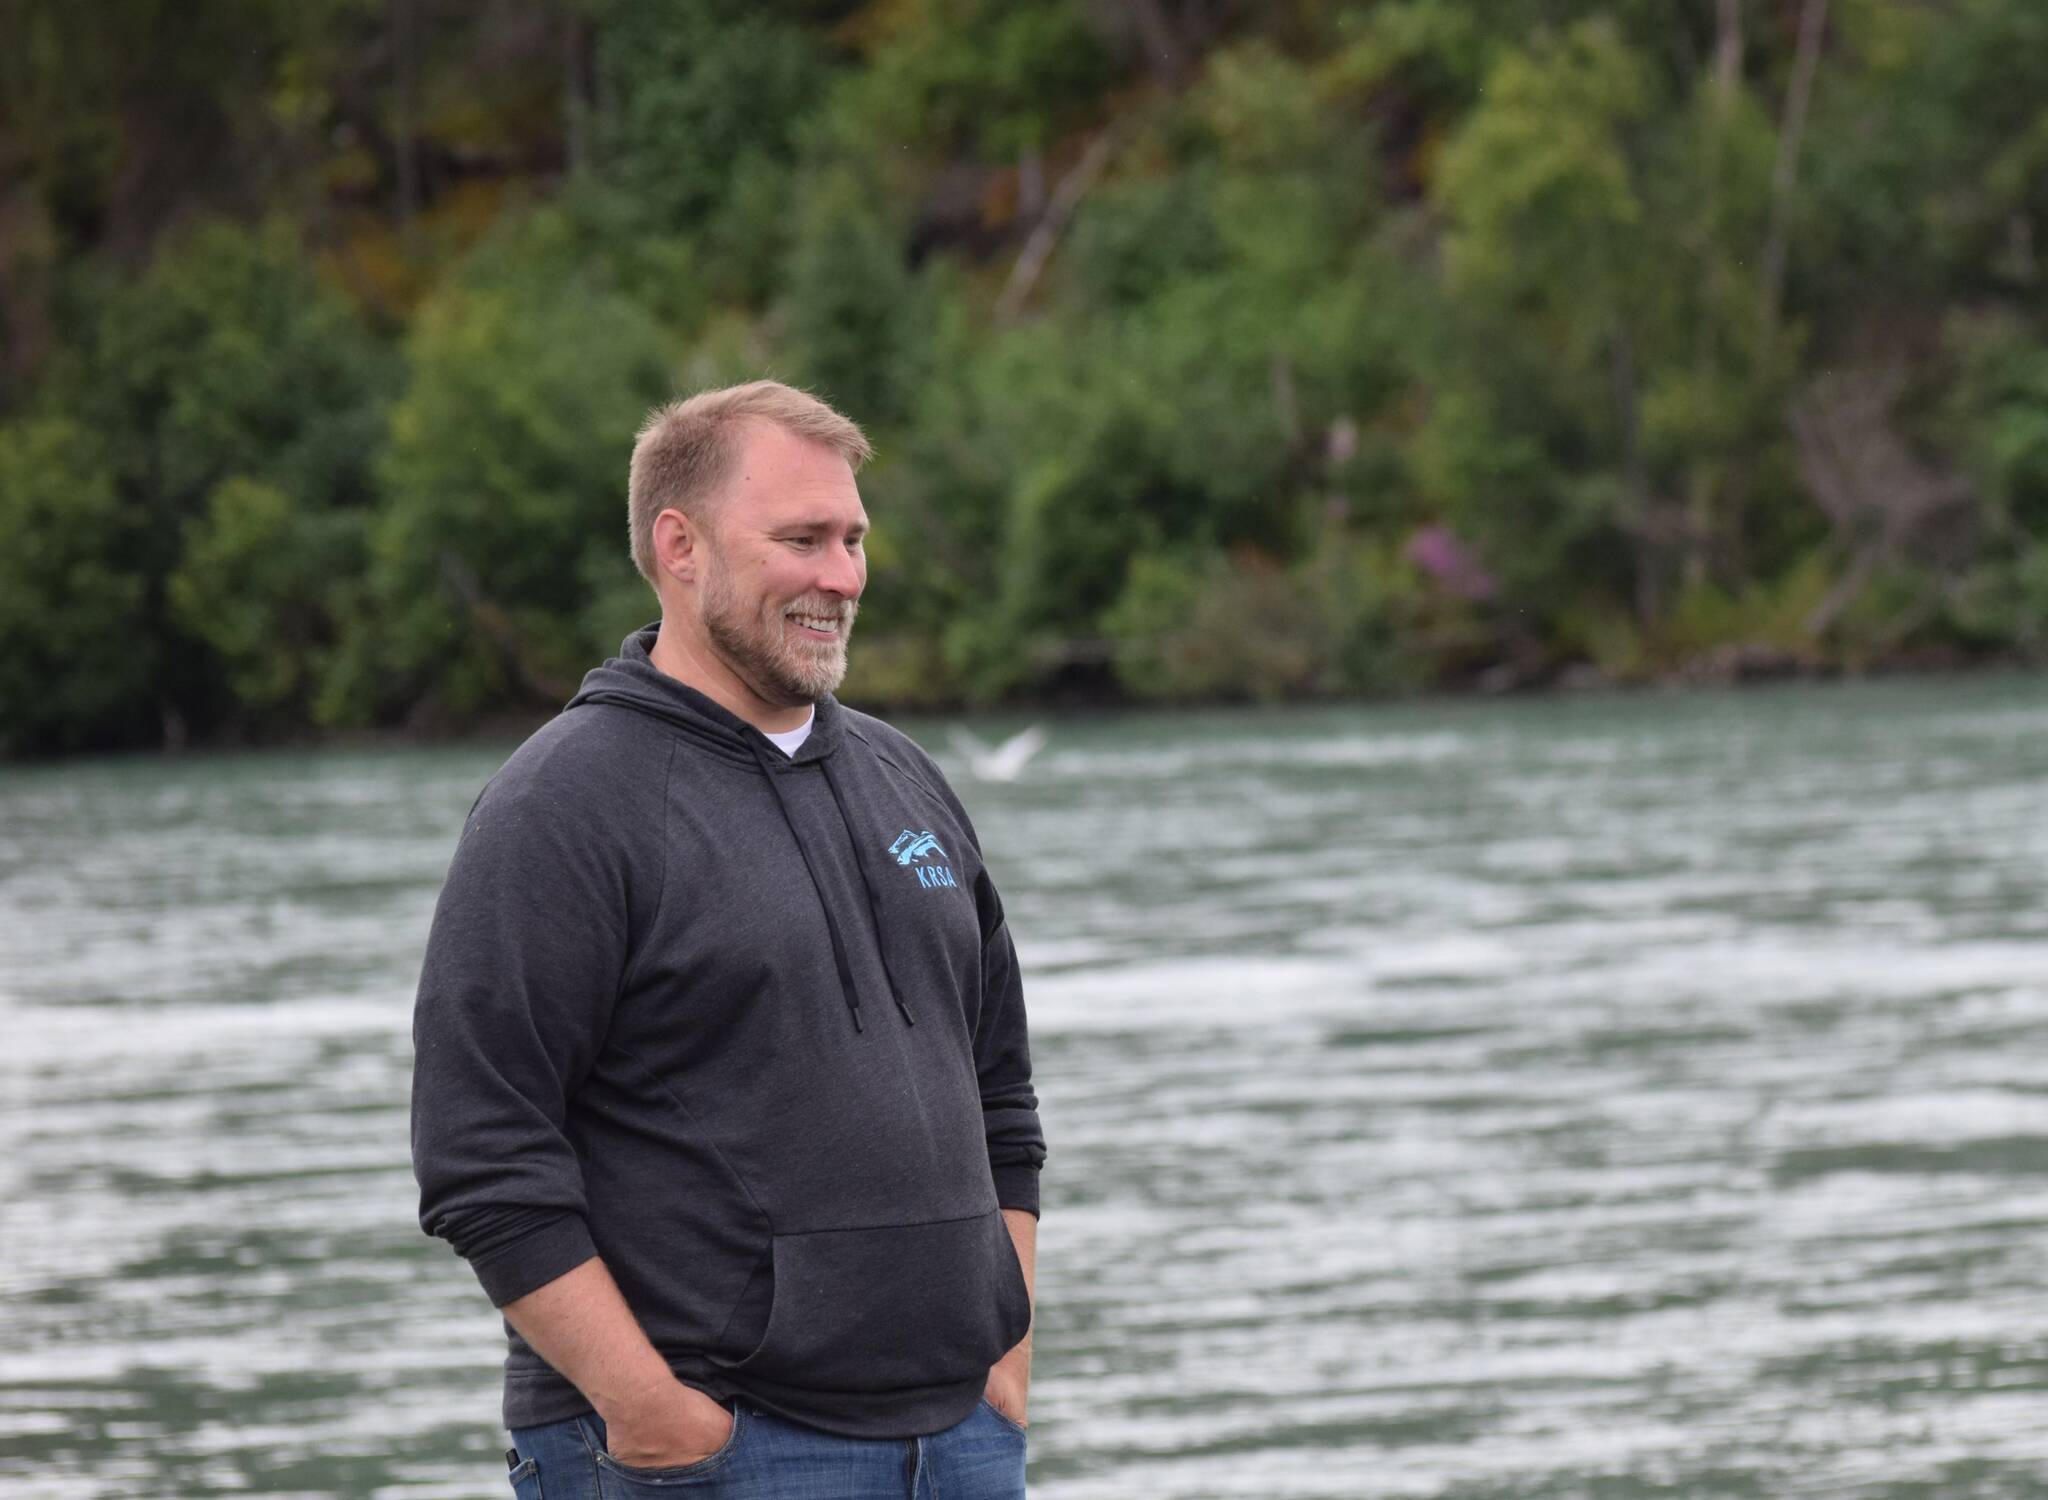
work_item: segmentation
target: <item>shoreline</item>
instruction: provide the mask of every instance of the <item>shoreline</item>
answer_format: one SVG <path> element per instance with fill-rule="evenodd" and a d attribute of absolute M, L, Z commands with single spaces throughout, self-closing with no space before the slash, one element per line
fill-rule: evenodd
<path fill-rule="evenodd" d="M 1074 691 L 1025 695 L 984 704 L 947 700 L 912 703 L 870 698 L 854 706 L 880 716 L 921 719 L 971 715 L 1136 714 L 1198 710 L 1250 713 L 1348 704 L 1357 706 L 1732 691 L 1797 683 L 1828 684 L 1911 678 L 1970 678 L 2048 673 L 2048 664 L 2015 656 L 1971 658 L 1948 652 L 1910 653 L 1883 661 L 1853 666 L 1744 647 L 1731 647 L 1704 654 L 1676 667 L 1639 678 L 1615 678 L 1583 663 L 1548 672 L 1519 672 L 1512 663 L 1502 663 L 1465 681 L 1378 695 L 1302 695 L 1266 700 L 1231 696 L 1161 702 L 1117 693 Z M 101 762 L 304 751 L 422 749 L 520 741 L 554 718 L 560 708 L 502 712 L 459 724 L 412 724 L 327 730 L 304 729 L 267 737 L 230 734 L 194 739 L 182 744 L 100 749 L 0 759 L 0 771 Z"/>

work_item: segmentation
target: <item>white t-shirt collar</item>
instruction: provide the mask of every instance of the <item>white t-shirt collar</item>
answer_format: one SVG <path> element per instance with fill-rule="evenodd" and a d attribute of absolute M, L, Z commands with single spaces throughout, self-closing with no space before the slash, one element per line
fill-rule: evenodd
<path fill-rule="evenodd" d="M 811 733 L 816 717 L 814 709 L 803 723 L 793 730 L 777 733 L 763 731 L 764 737 L 771 741 L 788 756 L 793 756 Z"/>

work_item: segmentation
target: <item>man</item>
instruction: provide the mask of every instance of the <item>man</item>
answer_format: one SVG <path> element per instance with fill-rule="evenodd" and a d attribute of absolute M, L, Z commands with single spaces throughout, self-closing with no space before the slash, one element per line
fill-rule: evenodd
<path fill-rule="evenodd" d="M 589 675 L 566 711 L 515 751 L 471 809 L 434 920 L 416 1006 L 413 1147 L 423 1226 L 465 1257 L 509 1325 L 503 1408 L 515 1494 L 550 1499 L 689 1493 L 749 1500 L 1022 1496 L 1039 1167 L 1043 1156 L 1015 951 L 967 816 L 931 759 L 901 733 L 834 700 L 866 571 L 864 514 L 853 473 L 870 451 L 857 426 L 801 391 L 757 381 L 659 409 L 639 433 L 628 483 L 631 549 L 662 614 Z"/>

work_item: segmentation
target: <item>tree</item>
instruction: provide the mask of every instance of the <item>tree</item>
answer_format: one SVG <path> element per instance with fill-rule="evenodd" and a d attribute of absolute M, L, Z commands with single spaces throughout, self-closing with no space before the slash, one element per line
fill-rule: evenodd
<path fill-rule="evenodd" d="M 220 522 L 215 491 L 235 478 L 267 487 L 318 532 L 328 514 L 364 510 L 370 501 L 392 366 L 339 298 L 312 278 L 282 227 L 253 233 L 216 224 L 196 229 L 132 285 L 113 288 L 94 308 L 84 337 L 54 371 L 47 392 L 53 407 L 72 414 L 102 454 L 125 522 L 146 543 L 127 555 L 140 588 L 141 631 L 160 653 L 151 689 L 168 737 L 223 724 L 236 715 L 230 678 L 249 664 L 221 653 L 222 641 L 254 638 L 248 630 L 215 631 L 206 615 L 211 605 L 295 614 L 324 606 L 290 586 L 281 595 L 227 601 L 195 593 L 179 608 L 168 587 L 192 541 Z M 346 553 L 331 560 L 346 569 Z"/>
<path fill-rule="evenodd" d="M 580 626 L 594 589 L 626 579 L 625 456 L 646 410 L 670 392 L 670 345 L 658 326 L 592 263 L 570 272 L 536 249 L 560 230 L 544 215 L 485 254 L 423 307 L 409 343 L 410 382 L 391 415 L 390 445 L 379 475 L 386 495 L 371 535 L 370 612 L 356 623 L 351 676 L 382 711 L 427 697 L 444 713 L 468 715 L 502 703 L 561 701 L 594 644 Z M 365 662 L 384 663 L 390 674 L 377 681 Z"/>
<path fill-rule="evenodd" d="M 0 754 L 104 748 L 145 736 L 156 728 L 150 688 L 161 650 L 145 616 L 145 579 L 131 561 L 150 539 L 120 504 L 113 476 L 97 457 L 100 448 L 79 425 L 59 418 L 33 418 L 0 428 Z"/>
<path fill-rule="evenodd" d="M 1502 58 L 1479 105 L 1444 152 L 1431 192 L 1447 219 L 1444 278 L 1469 342 L 1456 393 L 1432 425 L 1429 466 L 1446 501 L 1523 598 L 1564 600 L 1587 591 L 1628 597 L 1639 625 L 1654 625 L 1668 609 L 1674 585 L 1703 586 L 1711 566 L 1737 572 L 1741 511 L 1754 473 L 1731 456 L 1770 450 L 1782 374 L 1765 360 L 1754 324 L 1754 248 L 1761 240 L 1769 136 L 1752 109 L 1718 89 L 1695 89 L 1680 108 L 1660 96 L 1655 74 L 1611 25 L 1588 21 Z"/>

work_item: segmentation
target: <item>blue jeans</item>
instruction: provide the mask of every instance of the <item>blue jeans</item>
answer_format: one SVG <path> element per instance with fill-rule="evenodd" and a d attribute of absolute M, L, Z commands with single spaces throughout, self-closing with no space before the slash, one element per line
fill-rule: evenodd
<path fill-rule="evenodd" d="M 642 1470 L 622 1465 L 607 1454 L 604 1423 L 593 1413 L 511 1433 L 518 1461 L 508 1476 L 516 1500 L 1025 1500 L 1026 1432 L 983 1400 L 967 1418 L 943 1432 L 907 1439 L 856 1439 L 828 1433 L 767 1413 L 742 1400 L 731 1406 L 735 1422 L 725 1446 L 698 1463 L 678 1468 Z"/>

